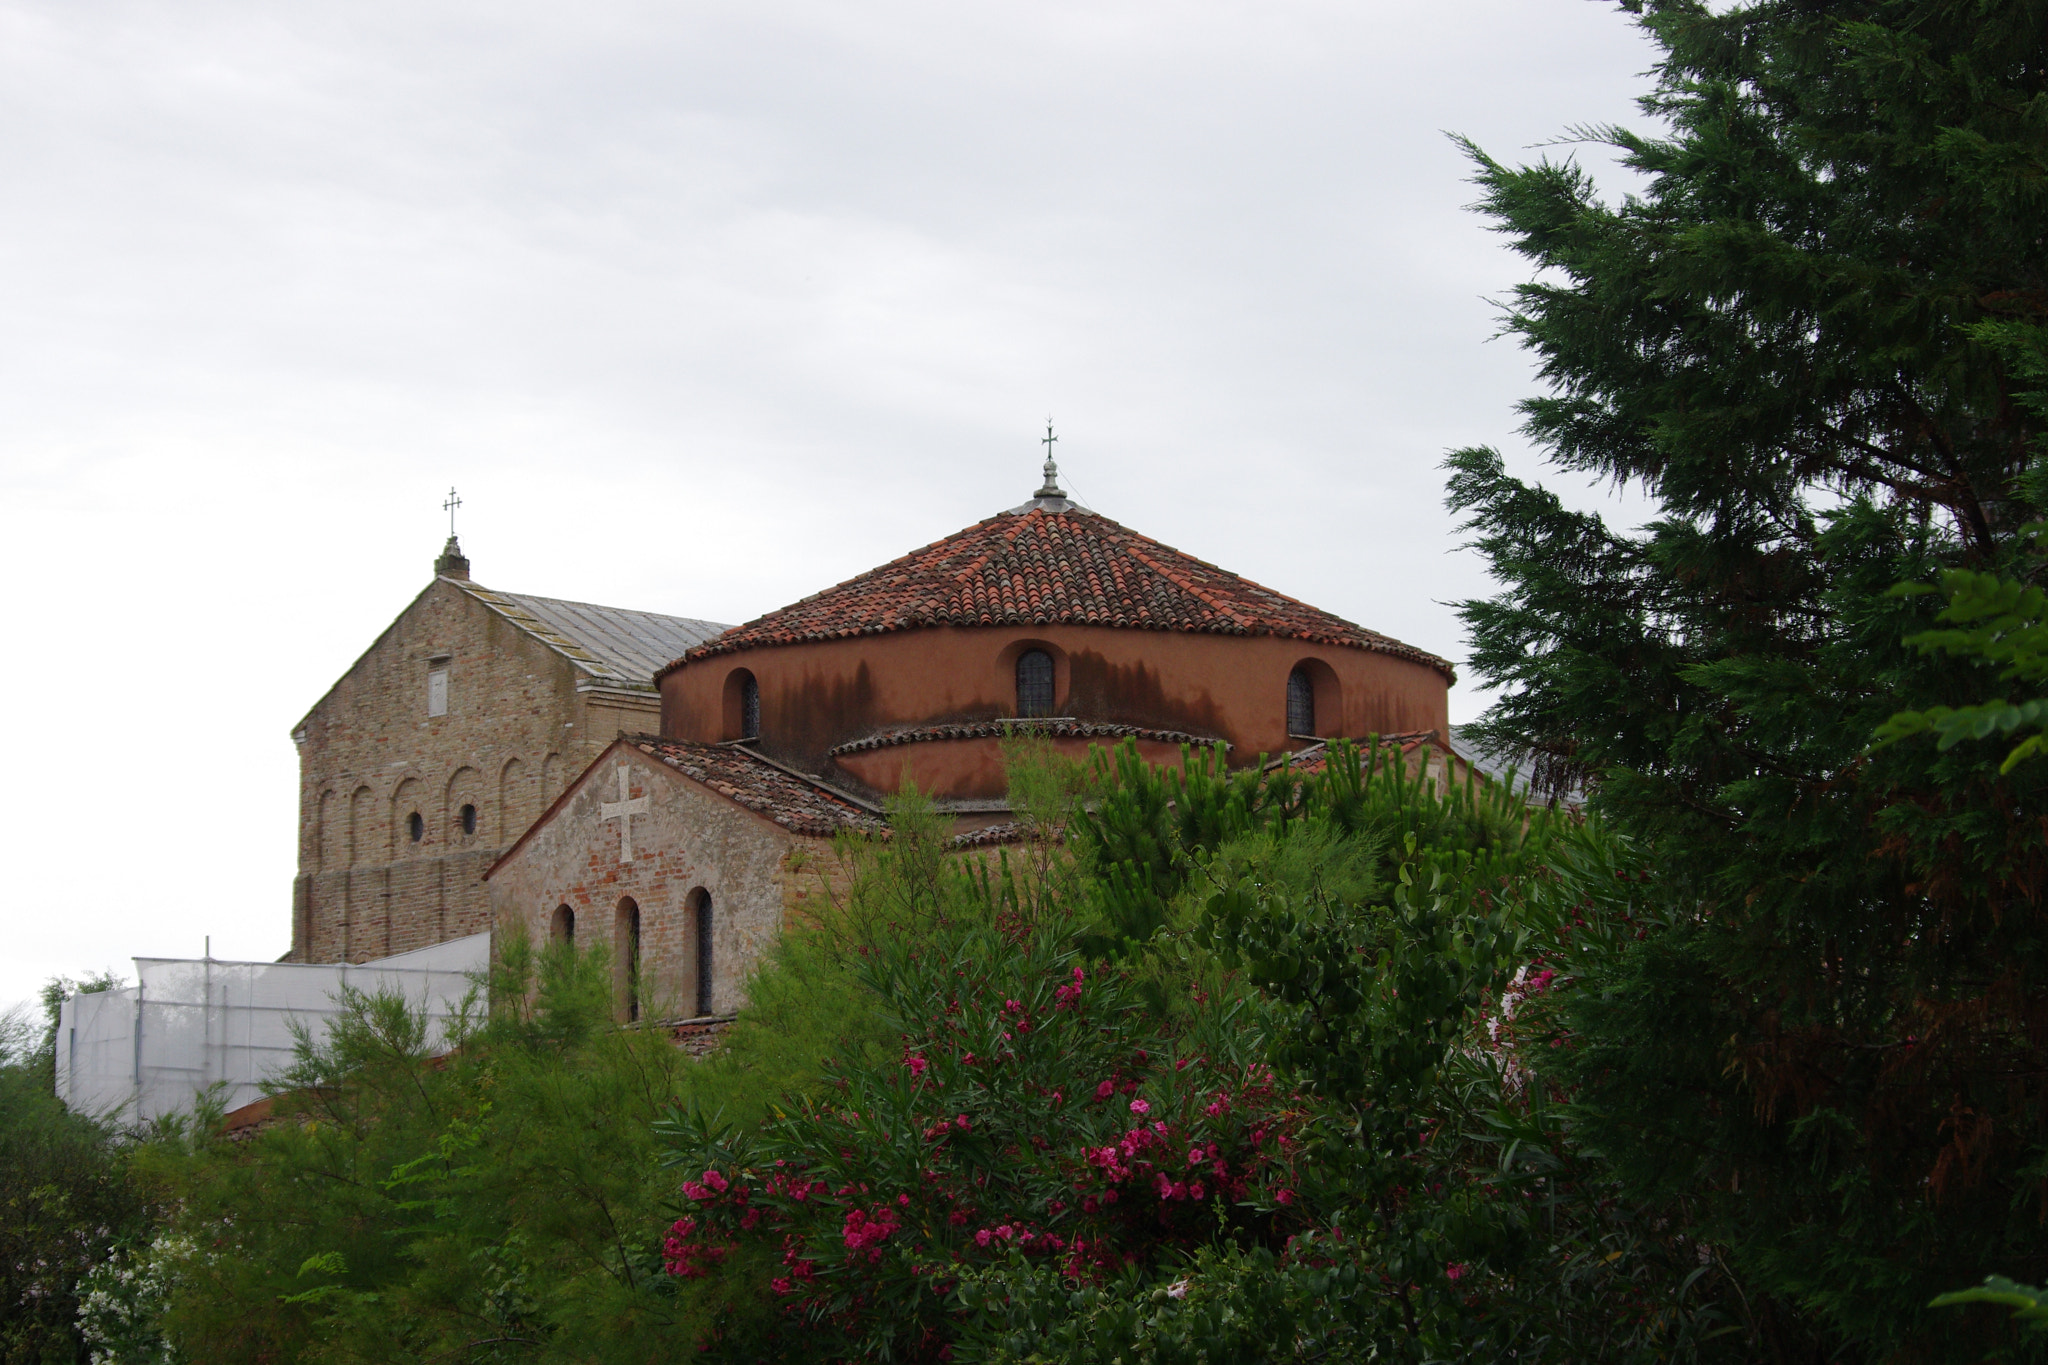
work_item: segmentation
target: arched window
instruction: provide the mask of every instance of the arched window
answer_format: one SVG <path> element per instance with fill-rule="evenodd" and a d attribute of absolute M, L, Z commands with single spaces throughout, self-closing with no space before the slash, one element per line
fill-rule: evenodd
<path fill-rule="evenodd" d="M 741 739 L 759 739 L 761 732 L 761 701 L 758 680 L 748 671 L 740 683 Z"/>
<path fill-rule="evenodd" d="M 1055 702 L 1055 667 L 1053 658 L 1045 650 L 1031 649 L 1018 656 L 1016 671 L 1017 714 L 1022 717 L 1051 716 Z"/>
<path fill-rule="evenodd" d="M 562 904 L 553 912 L 550 929 L 552 940 L 557 943 L 570 946 L 574 945 L 575 925 L 575 912 L 568 904 Z"/>
<path fill-rule="evenodd" d="M 478 826 L 478 814 L 477 807 L 473 804 L 464 804 L 460 811 L 460 823 L 462 831 L 465 836 L 472 836 L 476 834 Z"/>
<path fill-rule="evenodd" d="M 1286 729 L 1290 736 L 1312 737 L 1317 734 L 1314 680 L 1306 666 L 1297 666 L 1290 673 L 1287 682 L 1286 707 Z"/>
<path fill-rule="evenodd" d="M 418 843 L 422 841 L 425 833 L 425 824 L 422 815 L 416 811 L 409 815 L 407 823 L 409 838 L 412 843 Z"/>
<path fill-rule="evenodd" d="M 696 975 L 695 1014 L 700 1017 L 714 1014 L 713 905 L 709 893 L 701 888 L 692 892 L 688 901 L 695 941 Z"/>
<path fill-rule="evenodd" d="M 640 1019 L 641 995 L 640 966 L 640 912 L 636 902 L 629 898 L 620 900 L 616 913 L 614 942 L 615 1006 L 620 1023 L 632 1023 Z"/>

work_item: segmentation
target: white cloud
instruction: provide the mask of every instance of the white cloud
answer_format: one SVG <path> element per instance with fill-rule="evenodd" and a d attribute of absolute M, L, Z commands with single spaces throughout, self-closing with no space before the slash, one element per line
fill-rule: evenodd
<path fill-rule="evenodd" d="M 1477 218 L 1449 128 L 1512 158 L 1571 123 L 1630 117 L 1649 49 L 1613 11 L 1578 0 L 1448 0 L 1430 7 L 1325 3 L 881 3 L 297 4 L 0 1 L 0 566 L 16 589 L 4 698 L 17 736 L 0 822 L 13 902 L 0 1001 L 26 996 L 43 977 L 155 952 L 271 957 L 286 947 L 296 802 L 289 727 L 426 580 L 448 484 L 464 489 L 464 539 L 483 582 L 732 621 L 755 615 L 1015 503 L 1036 481 L 1042 418 L 1056 416 L 1068 481 L 1098 509 L 1159 538 L 1431 650 L 1461 653 L 1449 600 L 1485 589 L 1441 509 L 1442 451 L 1511 437 L 1529 363 L 1493 333 L 1490 296 L 1525 273 Z"/>

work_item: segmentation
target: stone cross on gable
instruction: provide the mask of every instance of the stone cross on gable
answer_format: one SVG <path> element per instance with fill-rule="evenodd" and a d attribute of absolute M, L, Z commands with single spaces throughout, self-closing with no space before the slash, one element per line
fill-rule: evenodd
<path fill-rule="evenodd" d="M 631 829 L 632 816 L 646 814 L 649 807 L 648 796 L 630 798 L 630 769 L 628 764 L 621 763 L 616 766 L 619 801 L 601 803 L 601 820 L 608 821 L 615 818 L 621 820 L 621 863 L 630 863 L 634 857 Z"/>

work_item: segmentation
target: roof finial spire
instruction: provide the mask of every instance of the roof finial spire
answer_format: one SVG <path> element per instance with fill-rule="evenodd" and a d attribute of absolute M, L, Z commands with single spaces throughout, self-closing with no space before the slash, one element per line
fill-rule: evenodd
<path fill-rule="evenodd" d="M 450 533 L 442 554 L 436 561 L 435 570 L 437 576 L 467 580 L 469 576 L 469 562 L 462 552 L 455 532 L 455 510 L 463 504 L 452 485 L 442 508 L 449 513 Z"/>
<path fill-rule="evenodd" d="M 1052 449 L 1053 444 L 1059 439 L 1054 433 L 1052 419 L 1048 417 L 1047 435 L 1039 441 L 1046 447 L 1047 454 L 1043 469 L 1044 483 L 1034 496 L 1041 498 L 1050 497 L 1065 498 L 1066 494 L 1058 485 L 1058 472 Z"/>

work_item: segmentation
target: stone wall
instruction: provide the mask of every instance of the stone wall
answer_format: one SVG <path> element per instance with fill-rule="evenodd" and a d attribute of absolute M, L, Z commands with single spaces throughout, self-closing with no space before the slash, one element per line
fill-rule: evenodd
<path fill-rule="evenodd" d="M 301 765 L 299 874 L 294 884 L 292 961 L 361 961 L 488 929 L 492 915 L 483 873 L 619 732 L 653 729 L 659 706 L 652 694 L 577 689 L 581 676 L 569 661 L 488 609 L 451 580 L 438 578 L 407 608 L 308 714 L 294 734 Z M 430 715 L 430 674 L 445 672 L 445 714 Z M 473 808 L 473 829 L 465 828 L 464 806 Z"/>
<path fill-rule="evenodd" d="M 568 933 L 579 947 L 603 946 L 612 957 L 617 1014 L 651 1020 L 732 1014 L 742 1005 L 745 979 L 784 923 L 786 910 L 800 914 L 836 864 L 829 840 L 796 835 L 626 745 L 619 745 L 573 786 L 547 822 L 534 828 L 489 876 L 490 905 L 501 933 L 517 924 L 538 945 Z M 707 904 L 710 912 L 712 974 L 708 1000 L 699 997 L 697 919 Z M 637 1011 L 629 1006 L 624 946 L 636 910 L 639 935 Z M 631 821 L 630 859 L 622 830 Z"/>

